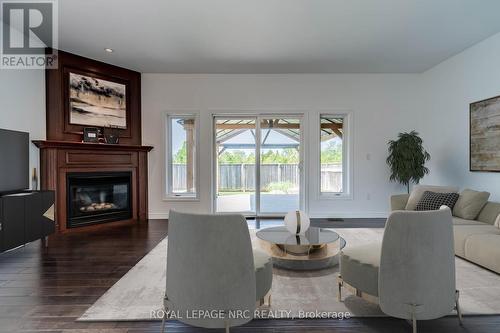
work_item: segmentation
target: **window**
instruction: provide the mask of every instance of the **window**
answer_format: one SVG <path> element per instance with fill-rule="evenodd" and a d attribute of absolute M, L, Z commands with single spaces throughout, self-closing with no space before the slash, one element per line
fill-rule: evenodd
<path fill-rule="evenodd" d="M 198 134 L 198 130 L 197 117 L 193 115 L 167 115 L 167 173 L 166 190 L 168 199 L 198 199 L 197 183 L 198 179 L 197 154 L 197 148 L 198 144 L 197 140 Z"/>
<path fill-rule="evenodd" d="M 346 145 L 347 137 L 347 115 L 329 115 L 322 114 L 320 117 L 320 195 L 347 196 L 348 194 L 347 162 L 348 162 Z"/>

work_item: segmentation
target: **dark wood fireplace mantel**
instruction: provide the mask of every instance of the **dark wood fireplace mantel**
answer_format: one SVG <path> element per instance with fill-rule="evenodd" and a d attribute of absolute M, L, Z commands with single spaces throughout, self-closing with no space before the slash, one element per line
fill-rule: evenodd
<path fill-rule="evenodd" d="M 112 172 L 130 172 L 132 176 L 131 186 L 132 212 L 132 218 L 128 220 L 108 223 L 109 224 L 122 224 L 135 223 L 148 219 L 148 172 L 147 153 L 154 148 L 150 146 L 128 145 L 118 145 L 61 141 L 41 141 L 37 140 L 32 142 L 40 149 L 41 188 L 45 190 L 54 190 L 56 194 L 56 228 L 58 232 L 64 232 L 75 231 L 67 227 L 67 173 Z"/>
<path fill-rule="evenodd" d="M 154 148 L 151 146 L 128 145 L 118 144 L 91 143 L 83 142 L 70 142 L 66 141 L 44 140 L 32 140 L 33 144 L 37 147 L 41 149 L 53 148 L 66 149 L 79 149 L 86 150 L 90 149 L 95 150 L 102 150 L 125 151 L 142 151 L 149 152 Z"/>

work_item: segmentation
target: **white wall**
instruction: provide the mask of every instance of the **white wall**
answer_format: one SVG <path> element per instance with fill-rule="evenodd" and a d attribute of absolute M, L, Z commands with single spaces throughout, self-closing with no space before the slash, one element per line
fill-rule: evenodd
<path fill-rule="evenodd" d="M 351 110 L 353 117 L 353 200 L 318 200 L 314 186 L 308 188 L 310 214 L 314 216 L 384 216 L 388 210 L 388 196 L 395 192 L 404 192 L 404 188 L 387 181 L 388 171 L 385 162 L 387 141 L 401 131 L 415 129 L 421 133 L 426 147 L 433 157 L 429 164 L 432 173 L 424 179 L 425 183 L 457 185 L 490 191 L 494 200 L 500 200 L 500 173 L 472 173 L 468 171 L 469 103 L 500 94 L 500 33 L 421 74 L 397 75 L 264 75 L 191 75 L 143 74 L 143 143 L 156 146 L 150 156 L 150 212 L 152 218 L 165 217 L 170 208 L 203 212 L 211 211 L 210 114 L 220 112 L 254 111 L 259 112 L 302 112 L 311 120 L 321 111 Z M 176 203 L 162 201 L 162 191 L 164 163 L 163 118 L 166 110 L 185 111 L 199 111 L 201 115 L 201 201 L 194 203 Z M 45 83 L 43 70 L 1 70 L 0 75 L 0 127 L 30 132 L 30 139 L 45 139 Z M 31 166 L 39 169 L 38 150 L 31 146 Z M 310 122 L 306 130 L 311 135 L 314 126 Z M 313 140 L 309 140 L 309 151 Z M 310 165 L 309 173 L 314 172 Z"/>
<path fill-rule="evenodd" d="M 456 184 L 462 188 L 467 187 L 491 192 L 491 199 L 500 201 L 500 173 L 469 172 L 469 103 L 500 95 L 500 33 L 453 57 L 430 70 L 422 74 L 423 95 L 425 98 L 422 102 L 422 116 L 426 120 L 422 132 L 428 146 L 432 159 L 429 164 L 432 173 L 425 179 L 425 183 Z"/>
<path fill-rule="evenodd" d="M 22 131 L 30 133 L 30 140 L 41 139 L 46 139 L 45 96 L 45 78 L 43 70 L 0 70 L 0 128 Z M 30 171 L 35 166 L 39 172 L 39 151 L 34 145 L 30 143 Z"/>
<path fill-rule="evenodd" d="M 500 94 L 500 33 L 421 74 L 402 75 L 197 75 L 143 74 L 143 143 L 156 146 L 150 156 L 150 212 L 152 218 L 165 217 L 170 208 L 206 212 L 211 209 L 210 186 L 211 169 L 210 156 L 210 114 L 220 112 L 254 111 L 259 112 L 302 112 L 312 121 L 320 111 L 351 110 L 353 117 L 353 200 L 318 200 L 314 183 L 307 189 L 310 214 L 314 216 L 382 216 L 388 212 L 388 196 L 392 193 L 405 191 L 402 187 L 387 181 L 388 171 L 385 164 L 386 142 L 400 131 L 415 129 L 421 133 L 426 147 L 433 156 L 429 164 L 432 173 L 424 179 L 425 183 L 457 185 L 490 191 L 494 200 L 500 200 L 500 173 L 472 173 L 468 171 L 469 103 Z M 164 163 L 163 116 L 167 110 L 200 112 L 202 121 L 201 132 L 201 201 L 194 203 L 177 203 L 162 201 L 162 191 Z M 43 70 L 1 70 L 0 75 L 0 127 L 30 132 L 30 139 L 45 139 L 45 84 Z M 31 145 L 31 166 L 39 169 L 38 150 Z M 313 123 L 308 123 L 307 132 L 312 135 Z M 315 171 L 310 164 L 309 175 Z M 314 141 L 309 140 L 309 151 Z"/>
<path fill-rule="evenodd" d="M 353 177 L 353 200 L 319 200 L 315 186 L 316 160 L 309 159 L 307 175 L 311 185 L 307 190 L 310 216 L 347 217 L 351 216 L 362 217 L 385 216 L 389 209 L 389 195 L 395 192 L 403 192 L 404 188 L 388 181 L 388 169 L 385 163 L 387 152 L 386 142 L 399 132 L 414 129 L 419 130 L 419 115 L 416 106 L 420 99 L 419 92 L 419 74 L 401 75 L 352 75 L 342 74 L 334 75 L 197 75 L 143 74 L 142 79 L 143 144 L 152 145 L 156 148 L 149 155 L 149 204 L 150 218 L 165 218 L 171 209 L 199 212 L 211 212 L 211 114 L 235 112 L 304 112 L 306 119 L 306 146 L 311 151 L 315 126 L 313 122 L 320 111 L 329 112 L 348 110 L 352 111 Z M 166 111 L 183 112 L 201 112 L 201 158 L 200 202 L 173 202 L 163 201 L 164 157 L 164 117 Z"/>
<path fill-rule="evenodd" d="M 150 156 L 150 212 L 152 218 L 166 217 L 170 208 L 208 213 L 211 208 L 210 188 L 211 166 L 210 143 L 211 113 L 245 110 L 258 112 L 275 111 L 289 112 L 293 110 L 304 113 L 310 120 L 306 130 L 310 137 L 315 134 L 312 121 L 320 111 L 351 110 L 353 117 L 353 200 L 318 200 L 314 178 L 314 161 L 310 160 L 308 173 L 311 186 L 307 189 L 309 213 L 313 216 L 350 216 L 367 217 L 384 216 L 388 211 L 388 196 L 395 192 L 404 192 L 403 187 L 388 182 L 388 170 L 385 162 L 387 141 L 401 131 L 415 129 L 421 134 L 426 148 L 431 154 L 432 158 L 428 165 L 431 171 L 422 183 L 443 185 L 450 184 L 489 191 L 493 200 L 500 200 L 500 174 L 469 172 L 469 103 L 495 96 L 500 95 L 500 34 L 497 34 L 421 74 L 397 75 L 280 75 L 189 75 L 143 74 L 143 143 L 154 145 L 155 149 Z M 167 110 L 180 111 L 199 111 L 201 115 L 201 201 L 194 203 L 179 203 L 162 201 L 164 160 L 163 117 Z M 309 152 L 314 148 L 314 139 L 309 138 Z M 368 153 L 372 159 L 367 160 Z"/>

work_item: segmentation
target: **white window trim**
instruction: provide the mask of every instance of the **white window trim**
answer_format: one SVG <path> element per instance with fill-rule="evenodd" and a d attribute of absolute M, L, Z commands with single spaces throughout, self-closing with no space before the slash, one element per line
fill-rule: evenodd
<path fill-rule="evenodd" d="M 353 180 L 353 175 L 352 160 L 353 156 L 352 151 L 353 144 L 352 143 L 353 132 L 352 119 L 352 112 L 344 111 L 346 112 L 319 112 L 316 119 L 317 133 L 318 143 L 315 148 L 318 152 L 317 157 L 317 168 L 318 172 L 317 187 L 317 192 L 319 200 L 353 200 L 353 194 L 352 188 Z M 342 146 L 343 150 L 342 168 L 343 172 L 343 184 L 344 192 L 321 192 L 321 142 L 320 138 L 321 132 L 320 126 L 321 122 L 321 118 L 325 117 L 338 118 L 343 118 L 343 125 L 344 129 Z"/>
<path fill-rule="evenodd" d="M 199 112 L 190 111 L 185 113 L 176 111 L 175 112 L 167 111 L 164 117 L 164 139 L 163 141 L 165 145 L 164 154 L 164 164 L 163 173 L 164 177 L 163 184 L 164 191 L 163 192 L 163 201 L 200 201 L 200 190 L 199 185 L 200 173 L 199 169 L 200 153 L 200 117 Z M 170 133 L 172 132 L 170 118 L 195 118 L 195 166 L 194 164 L 195 172 L 195 182 L 194 186 L 196 190 L 196 194 L 174 194 L 172 191 L 170 181 L 172 178 L 172 159 L 171 142 Z"/>

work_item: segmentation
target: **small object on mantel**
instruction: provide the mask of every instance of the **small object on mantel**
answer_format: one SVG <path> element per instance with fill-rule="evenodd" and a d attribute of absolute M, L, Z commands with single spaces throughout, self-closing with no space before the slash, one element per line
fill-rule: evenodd
<path fill-rule="evenodd" d="M 119 129 L 114 127 L 113 127 L 105 129 L 103 127 L 103 132 L 104 140 L 106 144 L 118 144 L 119 142 Z"/>
<path fill-rule="evenodd" d="M 118 144 L 119 142 L 119 137 L 117 135 L 111 134 L 105 134 L 105 142 L 108 144 Z"/>
<path fill-rule="evenodd" d="M 98 143 L 99 141 L 99 129 L 96 127 L 85 127 L 83 130 L 83 142 L 87 142 Z"/>

